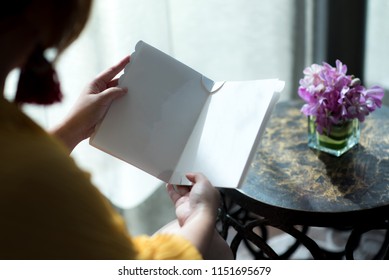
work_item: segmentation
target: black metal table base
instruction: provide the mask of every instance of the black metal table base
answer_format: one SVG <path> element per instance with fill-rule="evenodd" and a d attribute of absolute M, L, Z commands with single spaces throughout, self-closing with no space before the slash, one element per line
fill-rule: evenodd
<path fill-rule="evenodd" d="M 349 232 L 347 240 L 343 250 L 335 252 L 320 247 L 315 240 L 308 236 L 309 226 L 282 224 L 274 224 L 267 219 L 244 209 L 239 205 L 235 203 L 223 196 L 223 205 L 220 209 L 219 219 L 217 225 L 218 231 L 224 239 L 229 240 L 231 249 L 236 257 L 239 246 L 245 246 L 254 259 L 290 259 L 297 249 L 301 246 L 305 247 L 309 252 L 312 259 L 354 259 L 354 253 L 359 247 L 362 236 L 366 233 L 372 230 L 384 230 L 385 234 L 384 239 L 380 248 L 372 259 L 389 259 L 389 220 L 385 220 L 380 223 L 376 223 L 375 225 L 363 226 L 363 223 L 352 228 L 338 229 Z M 277 253 L 268 243 L 269 239 L 269 228 L 275 228 L 293 237 L 295 241 L 281 253 Z M 232 232 L 231 228 L 235 229 Z"/>

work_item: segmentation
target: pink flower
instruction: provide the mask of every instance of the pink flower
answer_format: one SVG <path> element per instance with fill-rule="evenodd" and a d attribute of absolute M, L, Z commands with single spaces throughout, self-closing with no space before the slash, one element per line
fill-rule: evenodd
<path fill-rule="evenodd" d="M 367 89 L 362 86 L 360 80 L 350 75 L 347 75 L 347 66 L 337 59 L 335 68 L 324 62 L 323 65 L 314 64 L 303 70 L 304 78 L 300 80 L 300 85 L 298 89 L 299 96 L 307 103 L 303 105 L 301 111 L 307 116 L 314 116 L 316 119 L 317 131 L 322 134 L 324 129 L 329 133 L 332 126 L 357 118 L 360 122 L 364 121 L 366 116 L 377 108 L 381 108 L 384 94 L 383 88 L 377 86 Z"/>

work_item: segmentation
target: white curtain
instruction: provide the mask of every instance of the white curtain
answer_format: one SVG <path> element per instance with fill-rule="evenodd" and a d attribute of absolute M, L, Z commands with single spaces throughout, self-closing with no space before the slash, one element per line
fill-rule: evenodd
<path fill-rule="evenodd" d="M 295 60 L 296 44 L 295 18 L 297 13 L 294 1 L 285 0 L 111 0 L 96 0 L 89 23 L 79 39 L 65 52 L 58 62 L 57 67 L 65 97 L 64 103 L 45 109 L 29 106 L 25 111 L 44 127 L 51 127 L 60 121 L 67 112 L 86 83 L 101 71 L 117 62 L 126 55 L 132 52 L 137 41 L 142 40 L 162 50 L 214 80 L 243 80 L 273 78 L 279 78 L 286 81 L 283 99 L 288 99 L 296 90 L 293 86 L 293 64 Z M 92 179 L 100 190 L 118 207 L 129 208 L 137 206 L 154 191 L 162 182 L 129 165 L 109 156 L 93 148 L 85 141 L 76 148 L 72 154 L 80 166 L 92 174 Z M 11 93 L 15 86 L 16 74 L 12 74 L 8 81 L 6 89 Z"/>

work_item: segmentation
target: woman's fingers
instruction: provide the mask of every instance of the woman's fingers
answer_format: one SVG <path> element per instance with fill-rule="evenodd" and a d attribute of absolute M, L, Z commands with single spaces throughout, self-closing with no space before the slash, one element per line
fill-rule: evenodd
<path fill-rule="evenodd" d="M 125 65 L 129 63 L 130 59 L 130 56 L 127 56 L 120 61 L 120 62 L 113 66 L 107 69 L 101 73 L 97 76 L 96 80 L 100 80 L 106 83 L 107 84 L 119 73 L 124 69 Z"/>
<path fill-rule="evenodd" d="M 119 86 L 118 85 L 119 78 L 115 78 L 113 79 L 107 83 L 107 88 L 115 87 Z"/>

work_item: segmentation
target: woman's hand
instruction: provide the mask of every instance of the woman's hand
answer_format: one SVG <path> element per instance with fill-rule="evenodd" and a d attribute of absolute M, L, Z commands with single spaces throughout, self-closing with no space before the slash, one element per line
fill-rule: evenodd
<path fill-rule="evenodd" d="M 89 138 L 94 131 L 96 126 L 103 118 L 113 100 L 122 96 L 127 92 L 127 89 L 118 88 L 118 80 L 114 77 L 124 69 L 125 65 L 129 63 L 131 57 L 127 56 L 117 64 L 98 75 L 85 89 L 81 94 L 70 112 L 64 121 L 50 132 L 54 135 L 61 139 L 69 149 L 71 151 L 83 140 Z"/>
<path fill-rule="evenodd" d="M 199 173 L 187 174 L 187 178 L 194 184 L 191 186 L 178 186 L 168 185 L 167 190 L 171 199 L 175 205 L 177 220 L 170 223 L 156 233 L 179 234 L 191 242 L 199 251 L 205 259 L 233 259 L 233 255 L 229 247 L 225 241 L 218 233 L 215 228 L 215 224 L 217 216 L 218 207 L 220 206 L 220 195 L 217 189 L 214 188 L 205 176 Z"/>
<path fill-rule="evenodd" d="M 181 227 L 189 220 L 190 220 L 192 215 L 196 215 L 200 213 L 206 215 L 212 220 L 216 220 L 217 210 L 220 204 L 220 197 L 219 193 L 211 184 L 205 176 L 199 173 L 195 173 L 186 175 L 189 181 L 193 182 L 193 186 L 175 186 L 168 184 L 167 189 L 170 197 L 176 208 L 176 216 Z"/>

